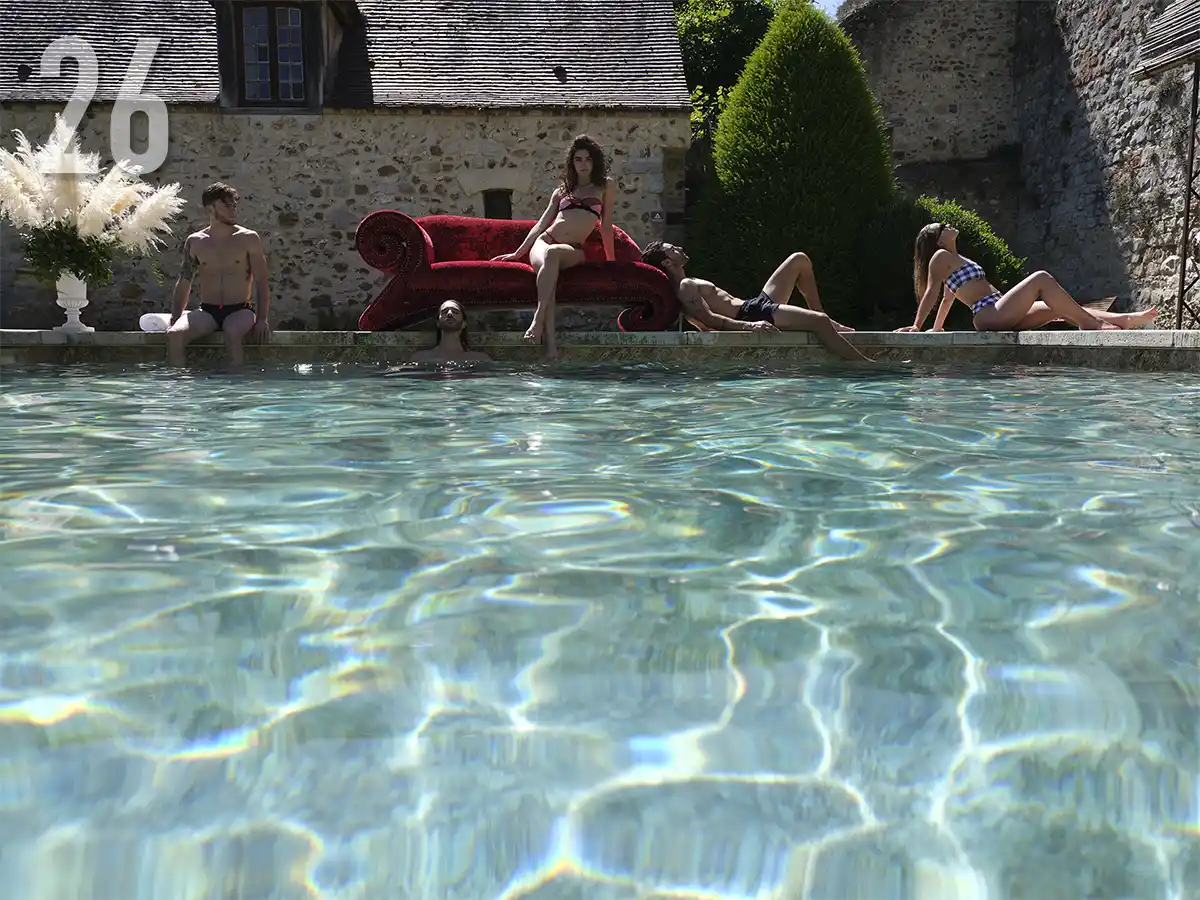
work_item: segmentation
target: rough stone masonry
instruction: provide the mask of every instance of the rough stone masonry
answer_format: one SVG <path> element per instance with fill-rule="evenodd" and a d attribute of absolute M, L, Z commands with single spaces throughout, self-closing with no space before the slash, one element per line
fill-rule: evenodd
<path fill-rule="evenodd" d="M 354 228 L 373 210 L 391 208 L 416 216 L 437 213 L 483 215 L 483 191 L 511 190 L 513 218 L 536 219 L 542 212 L 561 172 L 571 140 L 580 132 L 590 133 L 605 149 L 618 185 L 614 222 L 640 244 L 665 234 L 667 216 L 678 217 L 684 209 L 684 159 L 689 139 L 687 116 L 634 112 L 462 112 L 429 110 L 328 112 L 322 116 L 244 115 L 174 107 L 170 111 L 170 145 L 167 163 L 145 179 L 153 183 L 180 182 L 187 204 L 165 249 L 154 259 L 121 263 L 110 286 L 91 286 L 84 321 L 103 330 L 134 330 L 142 313 L 168 310 L 183 237 L 207 224 L 199 201 L 203 187 L 215 180 L 228 181 L 241 192 L 240 221 L 263 235 L 271 273 L 272 321 L 276 329 L 354 329 L 360 312 L 388 279 L 365 265 L 353 248 Z M 0 239 L 0 326 L 14 328 L 47 328 L 64 321 L 51 287 L 38 283 L 23 265 L 21 241 L 7 225 Z M 11 129 L 22 129 L 36 145 L 49 136 L 57 106 L 7 105 L 3 111 L 4 146 L 12 147 Z M 110 108 L 94 104 L 80 132 L 84 150 L 107 154 Z M 615 329 L 616 310 L 563 310 L 560 326 Z M 515 314 L 500 313 L 474 325 L 514 327 Z"/>
<path fill-rule="evenodd" d="M 1187 68 L 1144 82 L 1133 75 L 1149 23 L 1167 4 L 1163 0 L 870 0 L 848 8 L 842 23 L 862 55 L 872 87 L 891 127 L 900 180 L 912 190 L 962 202 L 982 214 L 1033 270 L 1048 269 L 1077 297 L 1118 295 L 1118 308 L 1159 306 L 1161 327 L 1172 327 L 1177 285 L 1188 130 Z"/>

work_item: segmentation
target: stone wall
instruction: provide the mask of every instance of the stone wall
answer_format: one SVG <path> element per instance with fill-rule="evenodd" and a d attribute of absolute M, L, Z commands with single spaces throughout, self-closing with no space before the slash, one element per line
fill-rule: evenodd
<path fill-rule="evenodd" d="M 354 228 L 369 211 L 391 207 L 415 216 L 437 213 L 483 215 L 483 190 L 511 189 L 513 218 L 537 219 L 545 208 L 574 135 L 588 132 L 607 150 L 618 185 L 615 223 L 641 244 L 672 233 L 685 208 L 683 158 L 689 141 L 688 116 L 646 113 L 460 112 L 427 110 L 330 112 L 318 117 L 225 114 L 201 109 L 171 108 L 169 159 L 147 182 L 180 182 L 188 204 L 175 228 L 176 236 L 156 260 L 163 274 L 156 274 L 151 261 L 123 262 L 111 286 L 91 287 L 84 321 L 104 330 L 135 329 L 141 313 L 168 310 L 183 237 L 206 224 L 200 202 L 202 187 L 215 180 L 226 180 L 240 191 L 239 220 L 264 236 L 271 275 L 271 320 L 277 329 L 354 329 L 360 312 L 386 282 L 386 277 L 367 267 L 353 249 Z M 23 266 L 20 240 L 6 225 L 0 237 L 0 326 L 42 329 L 64 321 L 50 288 L 38 284 Z M 36 145 L 50 133 L 57 106 L 6 105 L 0 112 L 3 146 L 13 148 L 12 129 L 22 129 Z M 81 130 L 84 150 L 107 154 L 110 108 L 94 104 Z M 559 327 L 615 328 L 615 310 L 562 310 Z M 512 328 L 515 314 L 488 319 Z"/>
<path fill-rule="evenodd" d="M 897 181 L 912 193 L 952 199 L 983 217 L 996 233 L 1015 247 L 1020 225 L 1020 209 L 1023 190 L 1020 168 L 1020 154 L 1018 148 L 1006 147 L 980 159 L 919 162 L 896 166 Z"/>
<path fill-rule="evenodd" d="M 891 125 L 900 181 L 912 189 L 958 200 L 979 211 L 1032 267 L 1051 270 L 1068 289 L 1082 298 L 1117 294 L 1119 308 L 1157 305 L 1165 313 L 1159 324 L 1173 324 L 1188 131 L 1189 69 L 1178 70 L 1148 82 L 1132 76 L 1150 20 L 1166 6 L 1166 0 L 868 0 L 847 6 L 841 22 L 867 64 L 869 79 Z"/>
<path fill-rule="evenodd" d="M 1020 88 L 1019 96 L 1042 95 L 1046 114 L 1031 106 L 1024 119 L 1026 181 L 1035 189 L 1057 178 L 1061 189 L 1048 200 L 1043 235 L 1030 235 L 1030 245 L 1045 243 L 1048 268 L 1076 263 L 1079 281 L 1094 278 L 1094 289 L 1119 290 L 1138 308 L 1157 304 L 1164 314 L 1159 323 L 1173 328 L 1187 148 L 1190 66 L 1144 82 L 1132 77 L 1150 20 L 1167 5 L 1161 0 L 1057 0 L 1052 24 L 1044 14 L 1040 26 L 1031 18 L 1035 10 L 1023 10 L 1021 47 L 1031 47 L 1030 34 L 1040 28 L 1053 27 L 1069 62 L 1066 74 L 1055 79 L 1069 94 L 1059 105 L 1048 94 L 1055 86 L 1045 83 Z"/>
<path fill-rule="evenodd" d="M 898 164 L 984 158 L 1016 140 L 1011 66 L 1016 4 L 993 0 L 876 0 L 847 14 L 841 24 L 859 52 L 867 70 L 869 82 L 892 129 L 893 153 Z"/>
<path fill-rule="evenodd" d="M 1014 55 L 1014 75 L 1018 129 L 1022 147 L 1019 228 L 1010 240 L 1035 268 L 1049 269 L 1070 292 L 1086 297 L 1116 294 L 1126 306 L 1131 290 L 1107 201 L 1104 160 L 1093 122 L 1095 110 L 1089 111 L 1077 89 L 1073 63 L 1052 2 L 1020 2 L 1018 7 L 1016 51 Z"/>

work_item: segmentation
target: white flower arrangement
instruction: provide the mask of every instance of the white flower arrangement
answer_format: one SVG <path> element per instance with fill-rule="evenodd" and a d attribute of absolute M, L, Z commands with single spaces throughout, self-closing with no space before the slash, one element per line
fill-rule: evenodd
<path fill-rule="evenodd" d="M 78 140 L 59 114 L 51 138 L 36 151 L 22 131 L 13 131 L 17 141 L 16 154 L 0 148 L 0 218 L 7 218 L 26 240 L 26 258 L 34 271 L 51 283 L 68 274 L 86 283 L 106 283 L 112 278 L 112 263 L 117 253 L 146 254 L 162 245 L 161 234 L 172 232 L 169 223 L 187 202 L 179 197 L 180 185 L 175 183 L 157 188 L 140 180 L 140 169 L 122 160 L 102 175 L 99 154 L 81 152 Z"/>

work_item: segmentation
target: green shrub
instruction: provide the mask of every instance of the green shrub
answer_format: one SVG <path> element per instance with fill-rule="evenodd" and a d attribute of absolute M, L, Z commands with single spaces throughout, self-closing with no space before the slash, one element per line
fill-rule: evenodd
<path fill-rule="evenodd" d="M 1007 290 L 1024 276 L 1025 260 L 1017 258 L 1006 244 L 980 216 L 956 203 L 923 196 L 916 198 L 899 192 L 879 217 L 865 224 L 858 242 L 861 277 L 860 318 L 855 327 L 888 330 L 912 324 L 917 301 L 913 284 L 913 256 L 916 237 L 921 227 L 934 222 L 946 222 L 959 230 L 958 250 L 982 266 L 997 289 Z M 957 302 L 946 320 L 946 330 L 971 329 L 971 312 L 962 304 Z M 932 328 L 937 307 L 924 325 Z"/>
<path fill-rule="evenodd" d="M 62 272 L 68 273 L 92 285 L 98 286 L 109 283 L 113 274 L 113 262 L 116 251 L 115 245 L 94 236 L 82 237 L 73 222 L 58 220 L 44 226 L 23 230 L 26 242 L 25 259 L 38 278 L 52 285 Z"/>
<path fill-rule="evenodd" d="M 856 240 L 866 223 L 877 218 L 895 192 L 890 151 L 880 110 L 869 89 L 864 68 L 850 40 L 830 18 L 807 0 L 781 0 L 768 32 L 751 55 L 721 114 L 714 144 L 714 179 L 704 186 L 689 237 L 697 273 L 742 296 L 753 296 L 776 265 L 793 251 L 802 250 L 813 258 L 824 304 L 835 317 L 855 318 L 858 289 Z"/>

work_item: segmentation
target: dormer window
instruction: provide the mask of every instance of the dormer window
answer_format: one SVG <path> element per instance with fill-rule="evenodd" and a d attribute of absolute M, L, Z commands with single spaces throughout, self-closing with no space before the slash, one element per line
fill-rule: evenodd
<path fill-rule="evenodd" d="M 259 2 L 255 0 L 217 0 L 214 4 L 218 17 L 218 36 L 222 83 L 221 107 L 231 110 L 288 110 L 318 112 L 322 106 L 323 69 L 325 65 L 324 40 L 324 4 L 302 0 L 281 3 Z"/>
<path fill-rule="evenodd" d="M 246 105 L 262 104 L 280 106 L 305 103 L 305 47 L 302 9 L 301 5 L 265 4 L 239 7 L 241 45 L 239 49 L 241 101 Z"/>

